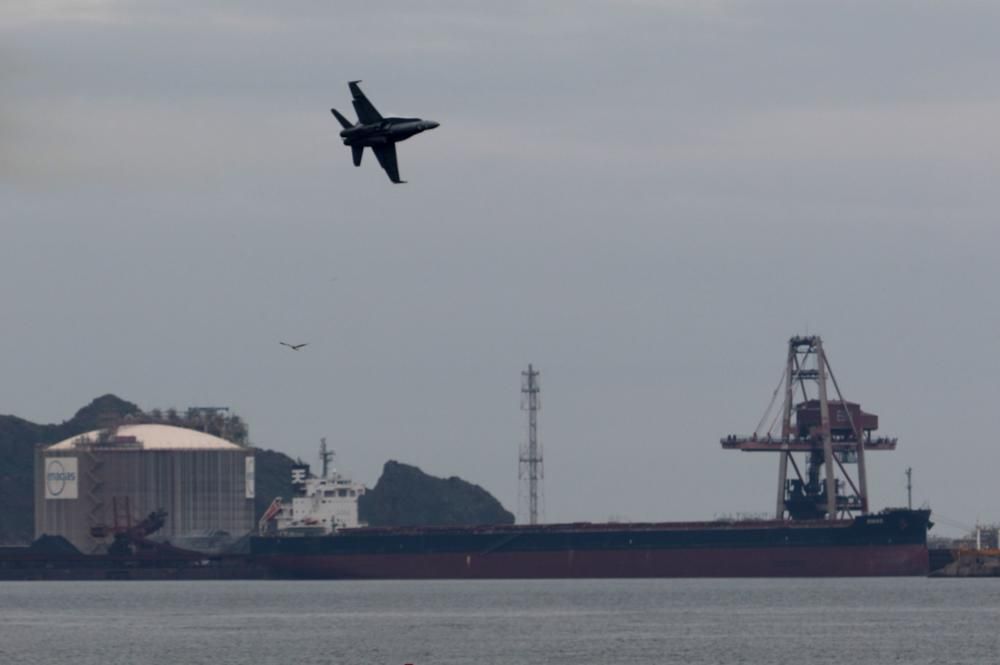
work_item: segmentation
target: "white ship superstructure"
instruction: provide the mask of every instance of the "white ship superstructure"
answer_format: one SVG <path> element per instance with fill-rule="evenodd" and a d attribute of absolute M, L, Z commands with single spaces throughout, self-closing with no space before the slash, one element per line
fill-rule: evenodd
<path fill-rule="evenodd" d="M 320 454 L 322 471 L 320 476 L 313 475 L 308 465 L 300 464 L 292 467 L 292 480 L 296 493 L 289 502 L 278 496 L 260 520 L 260 532 L 276 530 L 279 534 L 324 535 L 332 533 L 339 529 L 365 526 L 358 520 L 358 500 L 365 492 L 365 486 L 337 472 L 331 464 L 334 455 L 332 451 L 327 451 L 325 438 L 321 442 Z"/>

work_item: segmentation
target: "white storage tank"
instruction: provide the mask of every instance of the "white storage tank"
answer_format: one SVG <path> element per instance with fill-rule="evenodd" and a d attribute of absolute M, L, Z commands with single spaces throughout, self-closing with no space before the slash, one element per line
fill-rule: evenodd
<path fill-rule="evenodd" d="M 196 430 L 161 424 L 136 424 L 89 432 L 40 449 L 35 458 L 35 537 L 45 534 L 63 536 L 84 552 L 97 552 L 109 545 L 109 538 L 93 535 L 103 529 L 119 528 L 138 522 L 155 510 L 167 510 L 166 524 L 155 536 L 169 540 L 214 531 L 224 531 L 238 538 L 252 530 L 254 514 L 254 450 Z"/>

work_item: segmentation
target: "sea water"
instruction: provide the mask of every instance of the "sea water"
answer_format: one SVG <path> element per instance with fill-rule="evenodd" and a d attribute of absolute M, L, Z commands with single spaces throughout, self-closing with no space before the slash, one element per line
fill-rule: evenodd
<path fill-rule="evenodd" d="M 302 582 L 0 582 L 0 664 L 95 665 L 304 665 L 332 663 L 383 665 L 479 664 L 484 665 L 570 664 L 823 664 L 946 663 L 950 665 L 1000 663 L 1000 579 L 906 579 L 458 581 Z"/>

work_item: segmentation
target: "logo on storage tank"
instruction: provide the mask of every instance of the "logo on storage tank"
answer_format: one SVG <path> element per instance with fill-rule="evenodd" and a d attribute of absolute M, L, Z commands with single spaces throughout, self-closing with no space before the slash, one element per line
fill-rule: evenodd
<path fill-rule="evenodd" d="M 51 458 L 46 461 L 45 472 L 45 498 L 50 499 L 76 499 L 78 495 L 78 481 L 77 458 Z"/>
<path fill-rule="evenodd" d="M 245 498 L 251 499 L 255 498 L 255 458 L 251 456 L 247 456 L 245 459 Z"/>

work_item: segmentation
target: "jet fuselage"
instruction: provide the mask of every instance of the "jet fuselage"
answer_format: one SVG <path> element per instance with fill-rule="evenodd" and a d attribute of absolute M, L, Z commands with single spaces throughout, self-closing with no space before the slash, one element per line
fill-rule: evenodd
<path fill-rule="evenodd" d="M 386 118 L 379 122 L 365 125 L 360 124 L 342 130 L 339 134 L 346 146 L 373 146 L 399 142 L 424 131 L 438 127 L 439 123 L 418 118 Z"/>

